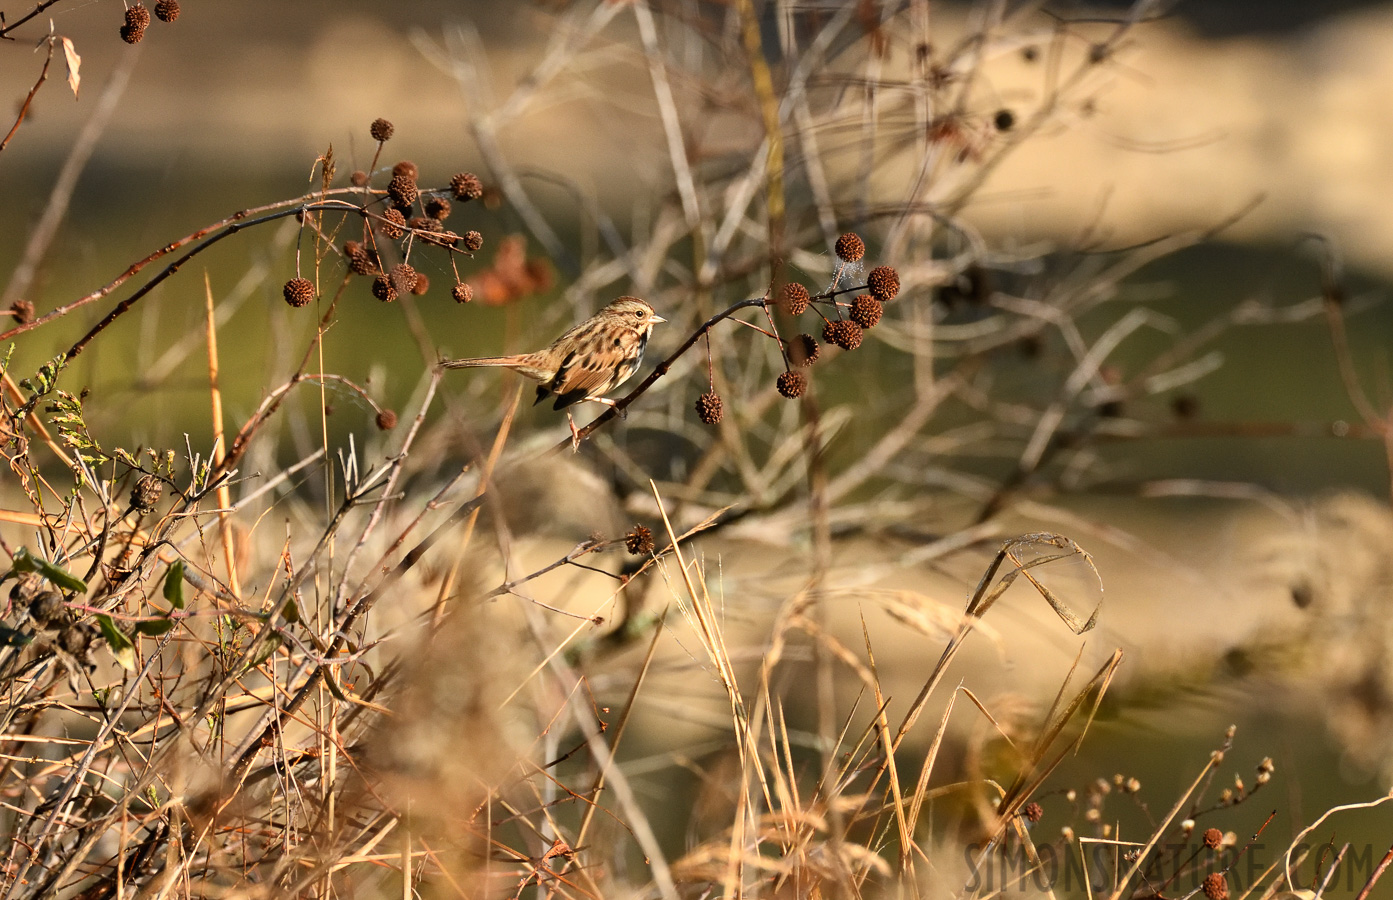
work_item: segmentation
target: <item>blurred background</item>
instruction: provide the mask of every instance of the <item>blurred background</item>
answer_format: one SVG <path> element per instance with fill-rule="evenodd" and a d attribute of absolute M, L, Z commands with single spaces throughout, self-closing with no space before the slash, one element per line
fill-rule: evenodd
<path fill-rule="evenodd" d="M 960 214 L 992 250 L 1003 281 L 1065 270 L 1081 257 L 1224 227 L 1129 274 L 1118 293 L 1164 319 L 1168 335 L 1190 333 L 1242 303 L 1310 312 L 1225 332 L 1208 347 L 1223 363 L 1185 387 L 1186 419 L 1233 427 L 1099 447 L 1100 486 L 1081 490 L 1043 517 L 1096 554 L 1107 602 L 1092 654 L 1127 651 L 1118 697 L 1061 779 L 1085 779 L 1121 757 L 1162 802 L 1191 777 L 1233 722 L 1246 768 L 1271 755 L 1282 783 L 1240 827 L 1255 827 L 1280 798 L 1283 836 L 1327 806 L 1384 792 L 1393 769 L 1393 632 L 1389 452 L 1359 424 L 1320 306 L 1324 247 L 1341 263 L 1351 361 L 1383 416 L 1392 400 L 1393 315 L 1385 302 L 1393 258 L 1393 3 L 1178 1 L 1128 36 L 1082 99 L 991 168 Z M 652 198 L 672 193 L 672 166 L 632 16 L 617 15 L 565 73 L 532 94 L 525 86 L 551 42 L 565 40 L 569 4 L 350 0 L 188 2 L 174 26 L 154 25 L 134 48 L 118 39 L 121 3 L 58 5 L 0 52 L 0 77 L 17 107 L 37 76 L 48 19 L 82 54 L 81 99 L 73 101 L 57 66 L 0 163 L 8 214 L 0 220 L 0 278 L 18 263 L 66 168 L 77 177 L 51 246 L 22 294 L 41 314 L 97 288 L 158 247 L 239 210 L 299 195 L 319 183 L 313 163 L 331 147 L 341 175 L 373 159 L 367 123 L 384 116 L 396 126 L 379 165 L 412 159 L 424 185 L 443 187 L 457 170 L 496 182 L 474 122 L 501 109 L 496 151 L 521 175 L 563 254 L 550 252 L 517 207 L 496 194 L 455 214 L 449 226 L 487 235 L 477 268 L 488 267 L 503 237 L 516 234 L 552 272 L 554 287 L 506 307 L 452 302 L 448 264 L 418 264 L 436 285 L 418 303 L 421 327 L 438 352 L 456 357 L 531 348 L 627 286 L 561 302 L 610 226 L 636 241 L 654 226 Z M 224 404 L 238 423 L 260 402 L 269 375 L 299 356 L 315 326 L 281 302 L 281 285 L 313 251 L 292 225 L 272 225 L 203 254 L 73 364 L 68 384 L 91 388 L 95 427 L 113 443 L 168 446 L 208 437 L 202 330 L 205 277 L 223 312 Z M 362 279 L 351 284 L 326 346 L 325 367 L 367 383 L 376 400 L 405 413 L 429 361 L 403 312 L 373 301 Z M 986 690 L 1047 701 L 1077 647 L 1041 603 L 1014 595 L 994 624 L 1002 633 L 969 662 Z M 974 131 L 1009 142 L 1000 112 L 1022 119 L 1035 103 L 1051 29 L 1047 18 L 998 58 L 970 101 Z M 925 591 L 958 603 L 990 554 L 897 569 L 898 550 L 886 550 L 863 579 L 864 546 L 837 560 L 849 583 Z M 119 300 L 121 293 L 19 340 L 12 369 L 26 373 L 68 346 Z M 880 423 L 898 414 L 878 385 L 901 374 L 890 347 L 876 345 L 877 371 L 828 384 L 827 398 L 868 404 Z M 912 696 L 935 641 L 887 644 L 880 662 L 897 698 Z M 369 407 L 346 393 L 334 397 L 334 442 L 351 433 L 378 451 Z M 977 5 L 933 4 L 932 43 L 945 47 L 974 26 Z M 730 578 L 762 579 L 763 550 L 740 555 L 753 541 L 781 539 L 736 531 L 726 538 Z M 917 177 L 889 147 L 871 180 L 871 203 Z M 1037 363 L 1015 355 L 993 364 L 998 382 L 1030 392 Z M 940 305 L 943 334 L 968 334 L 986 315 Z M 498 381 L 478 377 L 446 385 L 480 403 L 499 394 Z M 739 143 L 744 124 L 711 121 L 702 146 Z M 1059 16 L 1105 16 L 1130 5 L 1050 6 Z M 890 81 L 915 48 L 892 41 L 881 71 Z M 631 752 L 662 754 L 678 737 L 675 730 L 636 741 Z M 1127 409 L 1127 416 L 1171 422 L 1172 400 Z M 850 646 L 859 646 L 855 605 L 834 615 Z M 450 69 L 463 58 L 482 75 L 467 94 Z M 753 613 L 748 638 L 755 645 L 773 603 Z M 1125 347 L 1114 361 L 1124 371 L 1149 350 Z M 537 429 L 558 425 L 545 410 L 522 418 Z M 678 342 L 677 329 L 653 337 L 659 354 Z M 701 95 L 700 84 L 676 82 L 682 101 Z M 924 285 L 916 295 L 927 310 L 936 296 Z M 110 120 L 91 126 L 104 101 Z"/>

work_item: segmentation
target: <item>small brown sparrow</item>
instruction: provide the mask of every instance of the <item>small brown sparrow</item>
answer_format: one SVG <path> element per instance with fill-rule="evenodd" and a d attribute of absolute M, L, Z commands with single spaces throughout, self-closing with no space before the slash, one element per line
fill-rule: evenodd
<path fill-rule="evenodd" d="M 625 296 L 613 301 L 590 318 L 567 331 L 543 350 L 519 355 L 448 360 L 441 363 L 442 368 L 494 367 L 508 368 L 538 382 L 536 403 L 555 394 L 554 409 L 562 409 L 586 399 L 614 407 L 616 402 L 602 396 L 630 378 L 639 367 L 653 326 L 666 321 L 643 299 Z M 571 420 L 573 443 L 578 443 L 576 428 Z"/>

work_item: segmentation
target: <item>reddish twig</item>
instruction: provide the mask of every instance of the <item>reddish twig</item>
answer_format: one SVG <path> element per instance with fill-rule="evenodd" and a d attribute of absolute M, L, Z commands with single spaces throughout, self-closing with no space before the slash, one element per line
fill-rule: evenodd
<path fill-rule="evenodd" d="M 48 41 L 48 53 L 39 76 L 23 102 L 13 125 L 5 137 L 0 143 L 0 153 L 4 150 L 17 132 L 29 111 L 33 101 L 38 91 L 47 78 L 54 52 L 55 40 L 51 37 Z"/>

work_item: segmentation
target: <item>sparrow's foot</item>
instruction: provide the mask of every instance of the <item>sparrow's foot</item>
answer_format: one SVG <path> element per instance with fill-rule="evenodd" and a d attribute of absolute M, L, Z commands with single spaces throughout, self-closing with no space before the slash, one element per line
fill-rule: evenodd
<path fill-rule="evenodd" d="M 580 437 L 579 432 L 570 413 L 568 411 L 568 423 L 570 428 L 572 441 L 573 453 L 578 453 L 580 442 Z"/>

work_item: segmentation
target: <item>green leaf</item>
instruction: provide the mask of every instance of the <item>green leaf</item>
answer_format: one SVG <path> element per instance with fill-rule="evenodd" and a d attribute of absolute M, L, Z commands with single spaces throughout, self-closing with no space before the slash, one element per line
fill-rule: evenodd
<path fill-rule="evenodd" d="M 0 645 L 8 646 L 21 647 L 28 645 L 33 639 L 32 635 L 11 628 L 0 626 Z"/>
<path fill-rule="evenodd" d="M 182 589 L 184 566 L 182 559 L 177 559 L 169 566 L 163 589 L 163 597 L 176 609 L 184 609 L 185 605 Z"/>
<path fill-rule="evenodd" d="M 119 630 L 109 615 L 99 614 L 95 616 L 103 637 L 106 641 L 117 663 L 129 671 L 134 671 L 135 667 L 134 645 L 128 637 Z"/>
<path fill-rule="evenodd" d="M 13 565 L 15 572 L 37 572 L 50 582 L 60 588 L 78 593 L 84 593 L 88 590 L 85 582 L 63 569 L 45 560 L 34 556 L 25 548 L 21 547 L 13 556 Z"/>
<path fill-rule="evenodd" d="M 272 633 L 265 641 L 263 645 L 256 655 L 254 659 L 250 661 L 245 671 L 249 671 L 256 668 L 270 658 L 283 643 L 283 638 L 279 631 Z"/>
<path fill-rule="evenodd" d="M 173 620 L 168 618 L 138 622 L 136 626 L 135 631 L 139 634 L 156 637 L 165 634 L 174 628 L 177 623 Z"/>

